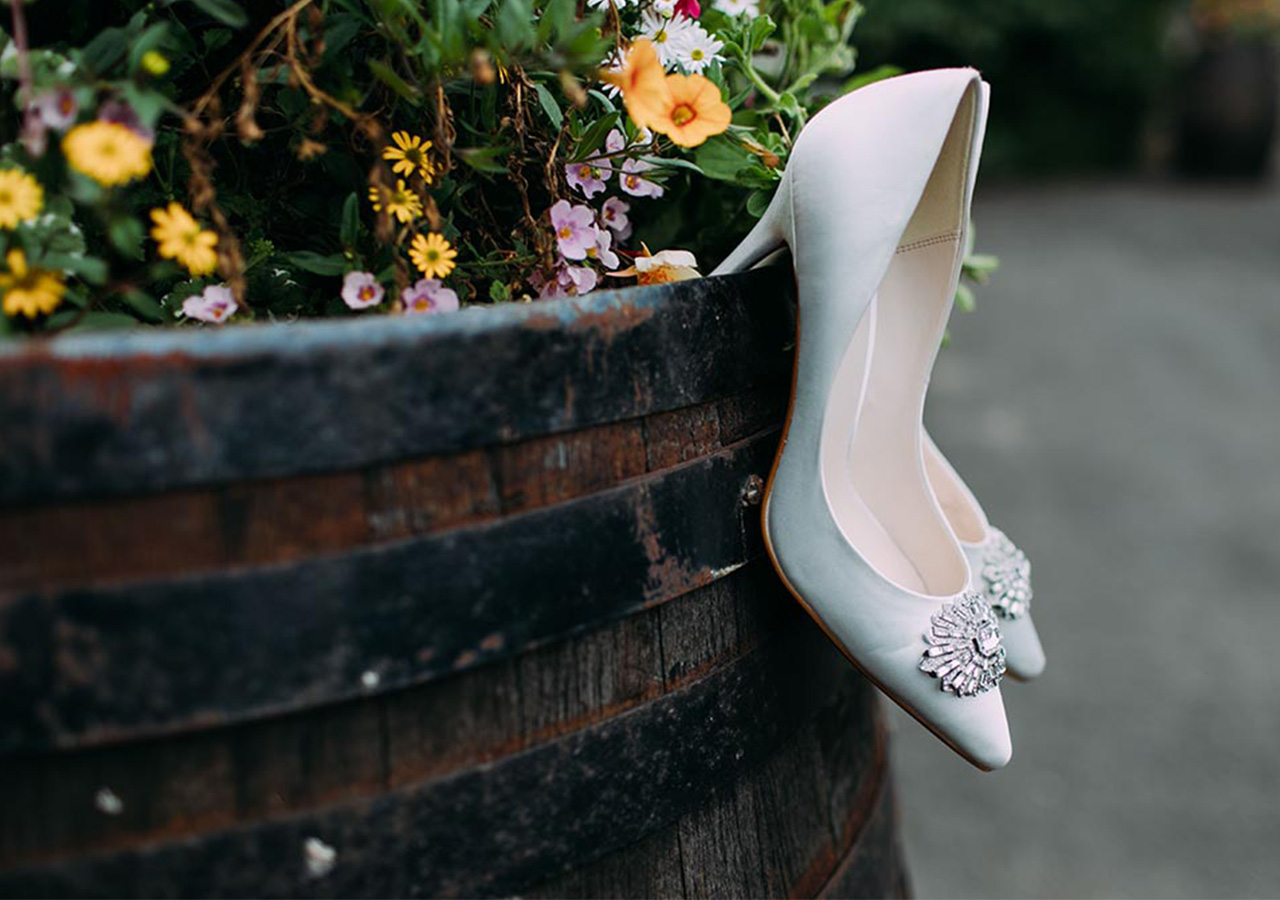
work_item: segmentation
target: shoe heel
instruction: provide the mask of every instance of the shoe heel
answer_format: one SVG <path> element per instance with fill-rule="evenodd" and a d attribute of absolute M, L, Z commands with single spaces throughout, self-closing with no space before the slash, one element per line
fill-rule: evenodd
<path fill-rule="evenodd" d="M 711 272 L 711 276 L 732 274 L 749 270 L 773 253 L 792 243 L 793 223 L 789 172 L 785 172 L 764 214 L 735 250 Z"/>

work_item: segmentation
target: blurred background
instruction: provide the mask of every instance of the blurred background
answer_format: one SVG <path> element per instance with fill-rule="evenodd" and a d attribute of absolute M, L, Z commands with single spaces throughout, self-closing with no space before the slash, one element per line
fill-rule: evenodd
<path fill-rule="evenodd" d="M 1010 0 L 961 4 L 946 0 L 870 0 L 858 40 L 862 65 L 977 65 L 993 85 L 992 116 L 974 213 L 979 248 L 1003 261 L 971 314 L 957 314 L 935 375 L 927 418 L 931 432 L 999 526 L 1026 550 L 1033 563 L 1034 611 L 1050 660 L 1043 680 L 1004 689 L 1016 749 L 1010 768 L 992 776 L 973 771 L 905 716 L 896 717 L 897 774 L 909 863 L 919 897 L 1274 896 L 1280 889 L 1280 661 L 1272 648 L 1280 631 L 1280 284 L 1280 199 L 1271 182 L 1277 95 L 1277 4 Z"/>

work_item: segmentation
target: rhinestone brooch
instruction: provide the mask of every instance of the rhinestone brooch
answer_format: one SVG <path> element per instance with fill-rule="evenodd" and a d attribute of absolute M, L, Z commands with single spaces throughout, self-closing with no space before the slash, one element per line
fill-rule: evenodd
<path fill-rule="evenodd" d="M 979 695 L 997 686 L 1006 669 L 1006 653 L 992 608 L 979 594 L 967 592 L 952 603 L 947 603 L 931 617 L 931 629 L 923 636 L 927 645 L 919 669 L 939 679 L 941 690 L 963 697 Z"/>
<path fill-rule="evenodd" d="M 992 528 L 993 536 L 984 552 L 981 576 L 985 586 L 984 593 L 993 610 L 1003 618 L 1016 619 L 1028 612 L 1033 595 L 1030 580 L 1030 564 L 1025 555 L 1002 531 Z"/>

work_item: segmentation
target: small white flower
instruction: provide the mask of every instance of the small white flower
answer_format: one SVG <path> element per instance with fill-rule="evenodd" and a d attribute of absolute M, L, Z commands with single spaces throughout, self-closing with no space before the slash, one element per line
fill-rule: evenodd
<path fill-rule="evenodd" d="M 331 872 L 336 863 L 337 853 L 334 847 L 315 837 L 308 837 L 305 841 L 303 847 L 303 858 L 307 877 L 313 879 L 323 878 Z"/>
<path fill-rule="evenodd" d="M 728 15 L 733 16 L 745 15 L 749 18 L 755 18 L 760 14 L 759 5 L 760 0 L 714 0 L 713 4 L 714 8 Z"/>
<path fill-rule="evenodd" d="M 679 0 L 652 0 L 651 8 L 661 15 L 668 18 L 673 17 Z"/>
<path fill-rule="evenodd" d="M 608 10 L 611 5 L 620 10 L 625 9 L 633 0 L 588 0 L 587 4 L 590 8 L 600 10 Z"/>
<path fill-rule="evenodd" d="M 653 44 L 660 62 L 665 69 L 671 69 L 677 61 L 675 48 L 682 34 L 693 24 L 687 17 L 680 15 L 664 16 L 652 9 L 645 9 L 641 25 L 641 37 L 649 39 Z"/>
<path fill-rule="evenodd" d="M 712 36 L 700 26 L 693 23 L 681 33 L 675 41 L 674 46 L 677 62 L 687 73 L 700 73 L 713 62 L 724 59 L 720 54 L 724 44 Z"/>

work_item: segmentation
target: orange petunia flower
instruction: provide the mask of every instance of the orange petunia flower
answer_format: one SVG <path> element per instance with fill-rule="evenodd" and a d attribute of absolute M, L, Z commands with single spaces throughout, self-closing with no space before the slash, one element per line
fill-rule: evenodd
<path fill-rule="evenodd" d="M 626 55 L 620 72 L 602 72 L 600 77 L 621 89 L 628 114 L 640 127 L 652 127 L 649 121 L 661 121 L 662 114 L 667 105 L 670 93 L 666 83 L 664 70 L 652 42 L 646 39 L 634 41 Z"/>
<path fill-rule="evenodd" d="M 637 125 L 665 134 L 675 143 L 684 147 L 698 146 L 711 136 L 726 131 L 731 121 L 731 111 L 714 82 L 701 75 L 665 74 L 655 49 L 649 40 L 637 40 L 628 52 L 621 71 L 617 73 L 603 72 L 601 77 L 621 88 L 627 112 Z"/>
<path fill-rule="evenodd" d="M 703 76 L 671 74 L 665 79 L 669 92 L 669 101 L 660 121 L 652 123 L 649 127 L 666 135 L 675 143 L 683 147 L 698 146 L 712 136 L 727 130 L 731 120 L 731 110 L 723 101 L 718 85 Z"/>

